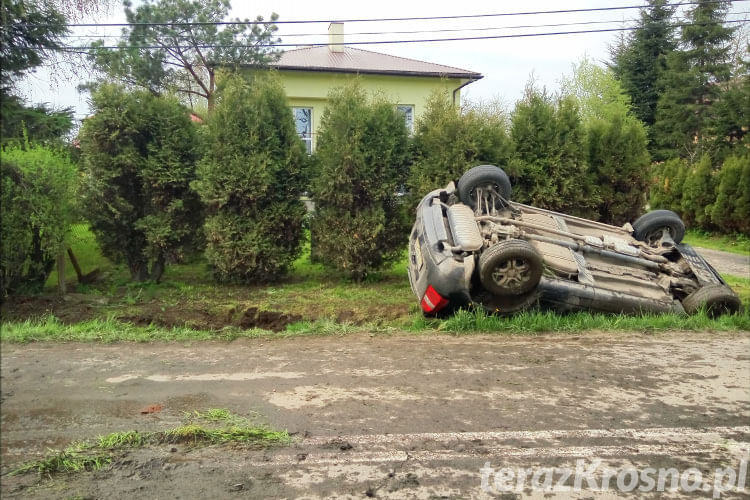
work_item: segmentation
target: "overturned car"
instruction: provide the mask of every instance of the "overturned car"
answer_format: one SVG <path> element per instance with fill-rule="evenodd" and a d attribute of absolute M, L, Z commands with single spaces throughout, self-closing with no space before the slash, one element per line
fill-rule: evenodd
<path fill-rule="evenodd" d="M 494 313 L 511 314 L 537 305 L 561 311 L 584 310 L 619 313 L 653 312 L 694 313 L 704 308 L 712 316 L 737 312 L 741 307 L 740 299 L 713 268 L 691 247 L 681 243 L 686 228 L 677 213 L 655 209 L 622 228 L 512 202 L 510 180 L 502 169 L 491 165 L 480 165 L 469 170 L 456 182 L 427 194 L 418 205 L 416 220 L 410 236 L 408 271 L 411 286 L 425 315 L 447 314 L 461 307 L 478 306 Z"/>

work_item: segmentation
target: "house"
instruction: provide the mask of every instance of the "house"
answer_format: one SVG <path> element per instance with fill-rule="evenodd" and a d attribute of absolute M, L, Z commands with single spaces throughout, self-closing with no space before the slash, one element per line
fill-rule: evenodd
<path fill-rule="evenodd" d="M 285 51 L 277 62 L 272 65 L 279 73 L 294 114 L 297 130 L 310 152 L 315 149 L 316 135 L 330 89 L 345 85 L 349 80 L 358 77 L 363 88 L 369 92 L 382 91 L 398 108 L 404 115 L 408 128 L 413 131 L 414 122 L 424 110 L 426 100 L 434 89 L 445 89 L 452 97 L 454 104 L 460 104 L 460 92 L 463 87 L 482 78 L 481 74 L 463 69 L 389 55 L 344 45 L 344 23 L 331 23 L 329 27 L 329 44 Z"/>

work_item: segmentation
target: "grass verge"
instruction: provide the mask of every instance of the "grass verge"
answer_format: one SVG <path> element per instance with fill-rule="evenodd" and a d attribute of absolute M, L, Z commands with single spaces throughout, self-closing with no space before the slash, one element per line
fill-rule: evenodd
<path fill-rule="evenodd" d="M 213 340 L 230 341 L 241 338 L 278 338 L 320 335 L 343 335 L 361 332 L 394 332 L 397 328 L 374 325 L 354 325 L 346 323 L 341 324 L 331 320 L 302 321 L 290 324 L 285 331 L 277 332 L 258 328 L 244 329 L 237 327 L 227 327 L 220 330 L 201 330 L 188 327 L 163 327 L 155 325 L 139 326 L 119 321 L 113 317 L 89 320 L 71 324 L 62 323 L 56 316 L 49 315 L 17 322 L 4 322 L 0 331 L 0 340 L 6 342 L 22 343 L 42 341 L 74 342 L 102 342 L 106 343 L 126 341 L 138 342 L 169 341 L 190 341 Z"/>
<path fill-rule="evenodd" d="M 621 315 L 580 312 L 563 315 L 547 311 L 526 311 L 510 317 L 501 317 L 489 315 L 481 309 L 471 311 L 461 310 L 446 320 L 435 322 L 421 318 L 414 321 L 413 328 L 418 330 L 431 327 L 441 331 L 459 334 L 478 332 L 493 332 L 511 334 L 534 334 L 551 332 L 564 333 L 578 333 L 589 330 L 605 331 L 609 332 L 624 331 L 660 332 L 673 330 L 690 331 L 727 331 L 750 330 L 750 314 L 746 311 L 740 314 L 723 316 L 715 320 L 710 318 L 704 313 L 687 316 L 671 314 L 646 314 L 626 316 Z"/>
<path fill-rule="evenodd" d="M 176 428 L 164 431 L 152 432 L 127 431 L 113 433 L 98 437 L 95 441 L 79 442 L 73 444 L 61 451 L 52 450 L 45 458 L 27 463 L 9 473 L 11 475 L 34 473 L 44 476 L 50 476 L 57 473 L 67 473 L 99 470 L 111 464 L 117 451 L 157 444 L 184 444 L 192 446 L 201 446 L 230 443 L 261 446 L 269 446 L 290 443 L 290 437 L 286 431 L 276 431 L 264 426 L 253 425 L 248 419 L 232 414 L 228 409 L 209 409 L 205 413 L 197 412 L 186 414 L 187 422 Z M 220 427 L 211 427 L 217 423 L 225 424 Z"/>
<path fill-rule="evenodd" d="M 617 315 L 582 312 L 560 314 L 549 311 L 527 311 L 508 317 L 489 316 L 482 310 L 462 310 L 445 320 L 425 318 L 415 314 L 410 321 L 398 326 L 386 326 L 375 324 L 355 325 L 328 320 L 302 321 L 288 325 L 286 330 L 279 332 L 258 329 L 244 330 L 237 328 L 227 328 L 217 331 L 195 330 L 186 327 L 170 328 L 154 326 L 142 327 L 120 322 L 114 319 L 86 321 L 70 325 L 63 324 L 53 316 L 4 324 L 0 336 L 1 341 L 20 343 L 39 341 L 113 342 L 126 341 L 146 342 L 159 341 L 187 341 L 216 340 L 229 341 L 241 338 L 281 338 L 305 336 L 345 335 L 360 333 L 377 334 L 418 333 L 422 334 L 437 333 L 463 334 L 468 333 L 498 333 L 520 335 L 531 335 L 541 333 L 567 333 L 591 330 L 612 332 L 629 331 L 659 332 L 673 330 L 696 331 L 750 331 L 750 312 L 746 307 L 743 313 L 712 319 L 704 314 L 685 316 L 670 314 Z M 746 292 L 750 292 L 750 285 L 746 285 Z"/>
<path fill-rule="evenodd" d="M 750 256 L 750 237 L 741 234 L 733 235 L 714 234 L 696 230 L 688 230 L 683 240 L 683 242 L 693 246 L 729 252 L 747 256 Z"/>
<path fill-rule="evenodd" d="M 523 334 L 578 331 L 589 329 L 602 331 L 647 330 L 747 329 L 747 315 L 715 322 L 707 318 L 683 318 L 675 316 L 641 316 L 629 317 L 584 313 L 565 315 L 533 311 L 511 318 L 482 317 L 472 311 L 443 321 L 430 321 L 422 318 L 407 279 L 405 257 L 388 269 L 373 274 L 363 283 L 353 283 L 337 273 L 310 261 L 308 240 L 287 278 L 271 285 L 214 284 L 205 260 L 197 258 L 190 262 L 169 267 L 163 283 L 130 283 L 126 268 L 108 263 L 101 255 L 93 236 L 83 224 L 76 228 L 80 245 L 79 258 L 85 272 L 96 266 L 105 270 L 99 282 L 75 287 L 78 292 L 63 299 L 56 295 L 22 297 L 4 306 L 0 340 L 11 342 L 52 341 L 112 342 L 189 341 L 268 337 L 272 338 L 320 335 L 345 335 L 353 333 L 444 332 L 490 331 Z M 730 244 L 750 243 L 747 238 L 716 237 L 693 231 L 688 234 L 688 241 L 711 247 L 711 242 Z M 750 309 L 750 278 L 725 275 L 726 281 L 739 295 L 746 309 Z M 282 329 L 275 333 L 264 328 Z M 248 317 L 249 310 L 259 311 Z M 261 322 L 261 312 L 267 319 Z"/>

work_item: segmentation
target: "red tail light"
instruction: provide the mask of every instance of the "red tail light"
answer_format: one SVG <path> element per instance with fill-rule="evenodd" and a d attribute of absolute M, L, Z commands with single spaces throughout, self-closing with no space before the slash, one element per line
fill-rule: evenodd
<path fill-rule="evenodd" d="M 429 285 L 421 301 L 421 307 L 425 313 L 436 313 L 448 304 L 448 299 L 441 296 L 439 294 L 431 285 Z"/>

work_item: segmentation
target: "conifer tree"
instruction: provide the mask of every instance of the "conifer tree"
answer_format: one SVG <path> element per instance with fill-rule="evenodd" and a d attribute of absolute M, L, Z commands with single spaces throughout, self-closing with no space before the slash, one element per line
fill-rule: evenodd
<path fill-rule="evenodd" d="M 680 50 L 673 52 L 667 59 L 667 69 L 662 79 L 664 91 L 659 99 L 653 133 L 657 144 L 656 159 L 662 159 L 677 155 L 695 160 L 710 147 L 711 137 L 707 134 L 709 126 L 715 121 L 715 105 L 731 76 L 731 65 L 729 59 L 730 44 L 734 29 L 723 25 L 730 3 L 725 1 L 702 0 L 689 12 L 688 21 L 681 31 Z"/>
<path fill-rule="evenodd" d="M 672 21 L 675 10 L 666 0 L 649 0 L 648 6 L 641 10 L 638 24 L 632 35 L 614 50 L 612 68 L 626 93 L 630 96 L 634 115 L 647 125 L 654 125 L 658 97 L 662 92 L 662 76 L 666 68 L 666 56 L 676 49 L 676 43 Z"/>

